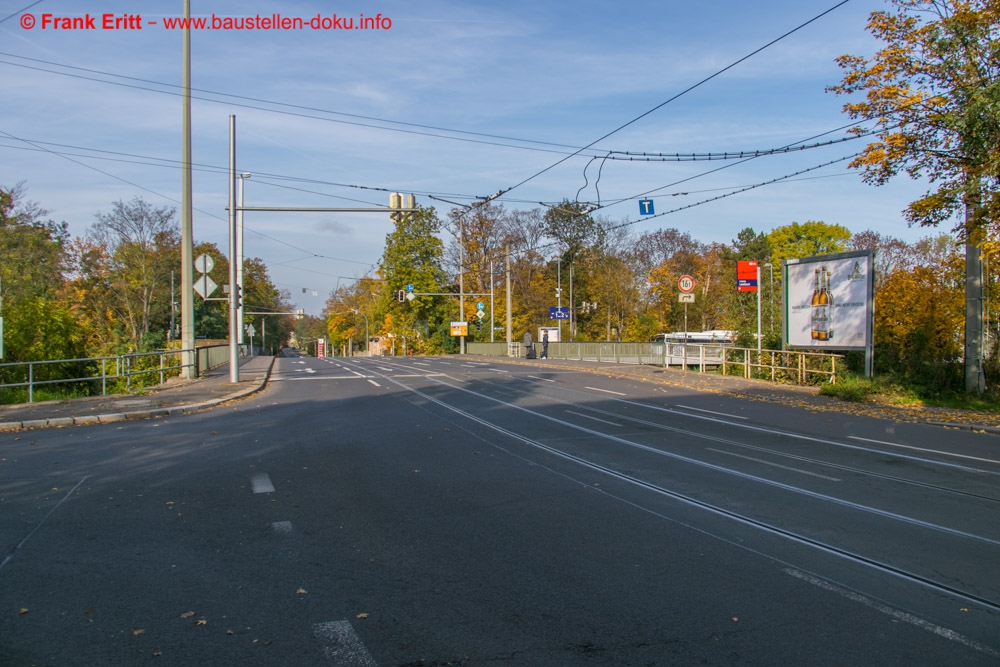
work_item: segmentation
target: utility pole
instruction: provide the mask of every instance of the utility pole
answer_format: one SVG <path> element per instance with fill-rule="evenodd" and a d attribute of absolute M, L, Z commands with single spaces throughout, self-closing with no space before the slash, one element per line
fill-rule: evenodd
<path fill-rule="evenodd" d="M 195 364 L 194 292 L 193 287 L 193 225 L 191 127 L 190 34 L 190 0 L 184 0 L 183 7 L 184 14 L 182 80 L 183 91 L 182 104 L 182 145 L 181 266 L 181 329 L 182 349 L 187 350 L 184 354 L 183 378 L 194 379 L 197 375 Z"/>
<path fill-rule="evenodd" d="M 494 262 L 491 258 L 490 263 L 490 338 L 490 343 L 495 342 L 494 331 L 495 327 L 494 322 L 494 306 L 495 302 L 494 295 Z"/>
<path fill-rule="evenodd" d="M 569 332 L 570 340 L 573 340 L 575 332 L 575 304 L 573 290 L 573 266 L 571 263 L 570 268 L 570 281 L 569 285 L 570 311 Z"/>
<path fill-rule="evenodd" d="M 512 338 L 512 322 L 511 283 L 510 258 L 510 253 L 509 244 L 506 247 L 506 340 L 508 348 L 508 356 L 511 356 Z"/>
<path fill-rule="evenodd" d="M 463 223 L 464 213 L 459 219 L 459 228 L 460 232 L 459 245 L 459 268 L 460 272 L 459 276 L 460 290 L 460 321 L 465 323 L 464 312 L 464 269 L 463 265 L 464 261 L 464 230 Z M 465 355 L 465 336 L 460 336 L 460 354 Z"/>
<path fill-rule="evenodd" d="M 239 347 L 238 342 L 240 325 L 238 321 L 238 305 L 239 298 L 237 276 L 237 263 L 236 240 L 237 233 L 236 172 L 236 115 L 229 115 L 230 133 L 229 194 L 230 270 L 229 283 L 230 287 L 229 300 L 229 350 L 230 382 L 234 384 L 239 383 Z"/>
<path fill-rule="evenodd" d="M 557 305 L 559 314 L 561 315 L 561 258 L 557 258 Z M 558 321 L 559 333 L 559 340 L 562 340 L 562 321 L 561 317 Z"/>

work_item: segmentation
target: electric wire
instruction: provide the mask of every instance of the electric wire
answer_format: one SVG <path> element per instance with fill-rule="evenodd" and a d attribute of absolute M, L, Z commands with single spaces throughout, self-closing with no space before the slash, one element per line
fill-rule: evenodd
<path fill-rule="evenodd" d="M 45 0 L 37 0 L 19 10 L 16 11 L 4 18 L 0 20 L 0 24 L 1 24 L 14 17 L 43 2 Z"/>
<path fill-rule="evenodd" d="M 636 220 L 626 221 L 606 228 L 610 230 L 621 228 L 644 222 L 667 215 L 719 200 L 761 187 L 790 179 L 796 176 L 852 159 L 862 154 L 861 152 L 850 155 L 773 179 L 741 188 L 728 193 L 653 215 L 647 216 Z"/>
<path fill-rule="evenodd" d="M 851 0 L 842 0 L 835 5 L 753 51 L 687 88 L 586 145 L 582 148 L 550 165 L 508 188 L 499 191 L 486 200 L 498 199 L 513 190 L 531 181 L 559 165 L 593 147 L 598 143 L 626 128 L 724 73 L 768 48 L 844 5 Z"/>
<path fill-rule="evenodd" d="M 565 150 L 527 146 L 456 136 L 452 136 L 426 131 L 385 126 L 314 115 L 313 113 L 275 109 L 250 104 L 195 95 L 191 95 L 190 99 L 217 104 L 225 104 L 234 107 L 347 125 L 470 143 L 572 156 L 584 151 L 587 147 L 569 152 Z M 0 64 L 99 83 L 178 97 L 182 97 L 183 93 L 132 84 L 48 69 L 4 60 L 0 60 Z M 102 75 L 146 82 L 159 86 L 180 88 L 174 84 L 152 81 L 43 61 L 38 61 L 64 68 L 96 72 Z M 313 110 L 318 113 L 352 116 L 344 113 L 267 100 L 259 100 L 263 103 L 305 110 Z M 249 100 L 257 99 L 232 94 L 209 91 L 201 91 L 221 97 Z M 481 136 L 499 136 L 460 130 L 451 130 L 441 127 L 442 131 Z M 511 138 L 506 140 L 561 146 L 550 142 Z M 373 118 L 373 122 L 392 123 L 424 127 L 417 124 Z M 22 56 L 0 52 L 5 57 L 23 58 Z M 24 58 L 32 61 L 38 59 Z"/>

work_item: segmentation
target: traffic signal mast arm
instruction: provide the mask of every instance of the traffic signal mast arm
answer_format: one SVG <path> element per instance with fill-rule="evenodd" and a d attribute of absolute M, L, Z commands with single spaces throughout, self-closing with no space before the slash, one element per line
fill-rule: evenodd
<path fill-rule="evenodd" d="M 433 293 L 411 292 L 415 296 L 453 296 L 458 297 L 463 295 L 454 292 L 440 293 Z M 491 293 L 464 293 L 465 297 L 486 297 L 491 296 Z"/>

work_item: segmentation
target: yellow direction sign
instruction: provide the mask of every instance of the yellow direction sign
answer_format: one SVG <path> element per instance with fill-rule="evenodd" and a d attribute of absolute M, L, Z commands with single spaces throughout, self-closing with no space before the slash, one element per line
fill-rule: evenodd
<path fill-rule="evenodd" d="M 456 337 L 468 336 L 468 322 L 456 322 L 452 321 L 450 327 L 451 336 Z"/>

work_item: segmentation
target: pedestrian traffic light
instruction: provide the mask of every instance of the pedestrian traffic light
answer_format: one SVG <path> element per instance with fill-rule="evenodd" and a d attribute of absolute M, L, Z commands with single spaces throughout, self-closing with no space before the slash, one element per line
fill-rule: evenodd
<path fill-rule="evenodd" d="M 400 303 L 404 303 L 406 299 L 406 294 L 404 290 L 398 290 L 396 295 L 397 299 Z"/>

